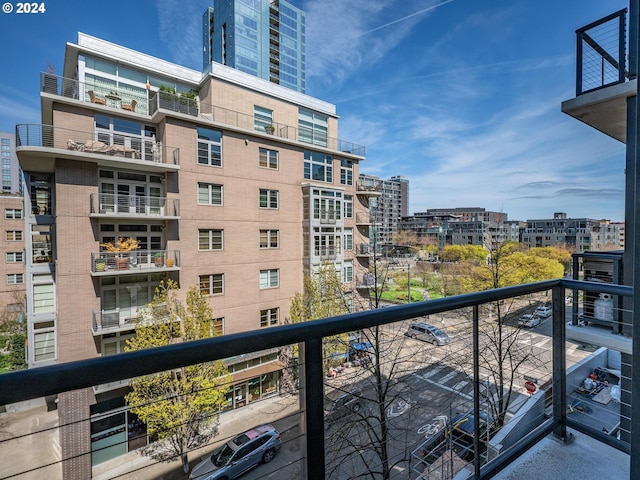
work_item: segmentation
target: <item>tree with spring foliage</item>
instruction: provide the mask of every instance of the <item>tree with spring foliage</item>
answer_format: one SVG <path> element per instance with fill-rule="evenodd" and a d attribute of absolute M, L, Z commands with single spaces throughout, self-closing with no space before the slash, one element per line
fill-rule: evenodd
<path fill-rule="evenodd" d="M 146 425 L 148 435 L 158 439 L 143 451 L 154 458 L 166 461 L 181 458 L 185 473 L 189 468 L 187 452 L 204 444 L 218 432 L 213 425 L 215 416 L 226 403 L 226 396 L 230 382 L 230 376 L 224 362 L 220 360 L 139 377 L 131 381 L 131 392 L 125 397 L 131 411 Z M 188 289 L 185 306 L 177 297 L 177 284 L 172 281 L 159 284 L 152 301 L 142 314 L 136 326 L 136 335 L 127 341 L 126 352 L 207 338 L 214 336 L 212 310 L 197 286 Z"/>

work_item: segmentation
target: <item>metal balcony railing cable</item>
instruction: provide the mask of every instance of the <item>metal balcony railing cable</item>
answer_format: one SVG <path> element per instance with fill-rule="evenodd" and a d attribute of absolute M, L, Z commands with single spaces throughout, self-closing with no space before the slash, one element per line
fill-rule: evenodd
<path fill-rule="evenodd" d="M 453 323 L 447 323 L 451 333 L 472 327 L 471 344 L 463 343 L 442 351 L 446 354 L 469 358 L 469 350 L 473 350 L 472 373 L 457 380 L 451 395 L 467 397 L 471 404 L 473 432 L 481 432 L 480 416 L 488 406 L 482 399 L 494 388 L 481 377 L 486 368 L 478 354 L 487 337 L 484 328 L 491 328 L 496 308 L 508 299 L 518 298 L 525 309 L 531 304 L 530 297 L 552 290 L 552 322 L 551 348 L 540 352 L 542 362 L 547 354 L 552 364 L 552 371 L 547 372 L 543 362 L 537 369 L 524 370 L 525 375 L 542 375 L 549 380 L 538 379 L 539 383 L 547 382 L 550 395 L 550 418 L 531 427 L 528 434 L 505 450 L 491 454 L 487 448 L 489 440 L 473 434 L 467 448 L 474 453 L 472 462 L 475 478 L 489 478 L 549 433 L 554 432 L 566 439 L 566 428 L 570 427 L 626 452 L 629 444 L 583 423 L 591 417 L 588 411 L 573 402 L 574 394 L 569 395 L 566 350 L 566 327 L 565 304 L 568 292 L 582 291 L 627 296 L 632 294 L 631 287 L 617 285 L 562 279 L 456 296 L 388 308 L 366 311 L 298 324 L 286 325 L 192 342 L 10 373 L 0 376 L 0 405 L 66 392 L 215 360 L 236 357 L 255 352 L 301 343 L 301 373 L 300 395 L 304 402 L 305 432 L 325 432 L 324 390 L 329 385 L 338 392 L 361 384 L 349 377 L 329 379 L 325 378 L 324 366 L 329 359 L 323 339 L 348 332 L 362 332 L 383 327 L 385 333 L 380 348 L 386 352 L 384 358 L 390 359 L 396 342 L 391 337 L 404 321 L 431 315 L 431 320 L 450 318 Z M 326 452 L 336 453 L 335 446 L 327 443 L 323 435 L 312 434 L 304 437 L 306 444 L 301 457 L 307 459 L 302 473 L 308 478 L 336 478 L 335 461 L 325 463 Z M 431 372 L 412 372 L 414 368 L 410 362 L 406 368 L 409 378 L 421 378 L 427 383 L 435 371 L 442 369 L 444 364 L 434 363 Z M 433 352 L 417 343 L 408 343 L 420 356 L 411 361 L 424 367 Z M 408 397 L 404 405 L 386 405 L 390 412 L 413 405 Z M 526 343 L 528 331 L 520 329 L 514 341 Z M 473 392 L 463 394 L 464 377 L 472 381 Z M 381 366 L 389 376 L 395 364 L 387 359 Z M 391 381 L 391 387 L 403 392 L 402 379 Z M 462 314 L 469 309 L 473 310 L 468 321 Z M 402 360 L 407 361 L 406 350 L 400 350 Z M 398 431 L 391 431 L 392 438 L 400 439 Z M 356 418 L 344 425 L 358 425 Z M 448 378 L 461 374 L 453 369 Z M 339 458 L 346 458 L 344 452 L 338 450 Z M 580 412 L 568 414 L 570 408 Z M 455 358 L 444 357 L 456 364 Z M 369 372 L 366 368 L 357 372 Z"/>

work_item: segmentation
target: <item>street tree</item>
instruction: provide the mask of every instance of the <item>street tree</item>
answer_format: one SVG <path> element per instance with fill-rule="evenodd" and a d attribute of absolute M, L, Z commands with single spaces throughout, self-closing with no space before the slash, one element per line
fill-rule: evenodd
<path fill-rule="evenodd" d="M 181 458 L 185 474 L 189 468 L 187 452 L 204 444 L 217 433 L 217 428 L 212 425 L 216 414 L 225 404 L 231 378 L 223 360 L 190 366 L 135 378 L 130 382 L 131 392 L 125 397 L 130 409 L 146 426 L 148 435 L 159 439 L 145 448 L 144 453 L 162 461 L 169 461 L 177 457 Z M 135 330 L 135 336 L 127 341 L 126 352 L 207 338 L 215 335 L 212 310 L 198 287 L 191 287 L 187 292 L 185 305 L 177 296 L 177 283 L 168 280 L 157 287 L 153 300 L 143 312 Z"/>
<path fill-rule="evenodd" d="M 482 317 L 479 331 L 480 337 L 480 361 L 488 376 L 489 381 L 495 388 L 485 390 L 485 398 L 498 427 L 503 426 L 507 411 L 513 397 L 516 380 L 522 377 L 522 367 L 526 364 L 528 368 L 542 364 L 542 359 L 537 357 L 531 344 L 522 341 L 522 329 L 509 323 L 508 312 L 514 303 L 495 302 L 490 315 Z M 539 281 L 563 276 L 564 268 L 557 259 L 540 257 L 536 252 L 525 251 L 515 242 L 505 242 L 488 248 L 488 260 L 485 264 L 476 263 L 470 266 L 467 273 L 462 275 L 461 282 L 463 292 L 500 288 L 519 284 Z"/>

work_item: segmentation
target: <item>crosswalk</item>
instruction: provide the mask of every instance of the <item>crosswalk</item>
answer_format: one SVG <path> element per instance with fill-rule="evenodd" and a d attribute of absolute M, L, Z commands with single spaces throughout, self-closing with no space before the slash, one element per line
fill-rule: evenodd
<path fill-rule="evenodd" d="M 436 364 L 418 372 L 414 372 L 413 375 L 418 380 L 459 395 L 471 401 L 473 392 L 473 383 L 471 378 L 466 374 L 446 365 Z"/>

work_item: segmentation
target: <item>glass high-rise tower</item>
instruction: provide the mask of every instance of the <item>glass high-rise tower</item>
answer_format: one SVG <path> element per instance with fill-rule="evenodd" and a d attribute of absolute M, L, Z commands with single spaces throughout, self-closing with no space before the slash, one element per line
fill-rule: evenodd
<path fill-rule="evenodd" d="M 216 62 L 297 91 L 305 93 L 305 13 L 284 0 L 213 0 L 213 7 L 208 8 L 203 15 L 203 68 L 207 69 L 210 63 Z"/>

